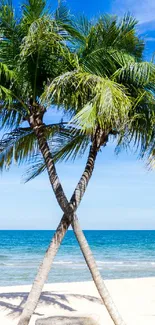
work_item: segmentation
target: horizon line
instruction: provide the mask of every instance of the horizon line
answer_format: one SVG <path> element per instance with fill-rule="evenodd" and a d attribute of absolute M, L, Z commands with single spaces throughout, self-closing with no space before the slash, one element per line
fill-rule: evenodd
<path fill-rule="evenodd" d="M 155 231 L 155 229 L 81 229 L 84 231 Z M 0 229 L 0 231 L 56 231 L 56 229 Z M 68 231 L 70 231 L 75 232 L 71 229 L 68 229 Z"/>

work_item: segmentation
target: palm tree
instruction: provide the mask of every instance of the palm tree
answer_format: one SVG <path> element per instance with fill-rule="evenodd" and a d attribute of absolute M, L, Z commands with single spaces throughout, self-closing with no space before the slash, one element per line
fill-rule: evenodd
<path fill-rule="evenodd" d="M 154 90 L 154 75 L 155 69 L 154 65 L 140 60 L 140 49 L 142 45 L 134 36 L 134 31 L 135 21 L 126 17 L 123 22 L 126 26 L 126 32 L 129 38 L 128 41 L 125 32 L 125 27 L 121 22 L 121 27 L 123 35 L 118 35 L 122 38 L 129 50 L 125 52 L 124 48 L 120 50 L 120 40 L 116 37 L 118 46 L 114 38 L 114 49 L 111 48 L 112 41 L 110 39 L 110 49 L 101 48 L 101 43 L 97 44 L 99 38 L 102 43 L 106 40 L 102 23 L 109 23 L 107 35 L 109 37 L 111 25 L 109 20 L 101 20 L 96 27 L 94 36 L 91 29 L 88 36 L 87 43 L 93 44 L 92 51 L 89 52 L 87 46 L 87 55 L 85 58 L 85 48 L 79 51 L 79 55 L 78 68 L 74 71 L 68 72 L 55 79 L 47 88 L 43 96 L 43 100 L 48 103 L 50 101 L 64 107 L 75 115 L 69 124 L 82 131 L 80 139 L 74 138 L 55 155 L 55 159 L 65 159 L 69 157 L 73 154 L 74 158 L 80 151 L 83 143 L 85 152 L 87 145 L 85 141 L 89 138 L 91 143 L 90 158 L 89 164 L 94 165 L 97 153 L 103 146 L 107 144 L 110 136 L 117 137 L 118 148 L 124 145 L 134 144 L 139 147 L 142 155 L 143 155 L 151 140 L 154 136 L 152 125 L 154 125 L 154 97 L 152 93 Z M 105 288 L 88 245 L 81 231 L 78 221 L 74 215 L 72 226 L 78 240 L 88 266 L 90 270 L 98 290 L 115 324 L 123 324 L 124 322 L 118 315 Z M 71 202 L 76 209 L 85 189 L 85 183 L 91 175 L 85 172 L 82 176 L 84 179 L 82 184 L 81 179 L 72 197 Z M 109 64 L 109 69 L 107 70 L 108 65 L 103 64 L 104 56 Z M 104 39 L 100 38 L 96 30 L 103 33 Z M 134 40 L 133 48 L 129 42 Z M 77 200 L 74 204 L 72 201 L 73 198 Z M 124 91 L 119 94 L 118 90 Z M 44 169 L 43 165 L 39 171 Z M 121 81 L 121 86 L 117 83 Z M 119 29 L 118 34 L 121 34 Z M 120 100 L 122 94 L 122 99 Z M 129 96 L 130 102 L 128 100 Z"/>
<path fill-rule="evenodd" d="M 29 156 L 33 156 L 39 149 L 43 155 L 49 178 L 58 202 L 64 213 L 63 217 L 41 266 L 25 307 L 19 324 L 28 324 L 40 296 L 41 291 L 54 257 L 67 229 L 71 223 L 82 248 L 86 259 L 101 296 L 115 324 L 124 324 L 117 312 L 113 307 L 88 247 L 79 227 L 75 212 L 81 200 L 93 171 L 98 150 L 107 143 L 109 136 L 119 134 L 119 143 L 126 135 L 131 140 L 135 134 L 140 138 L 146 137 L 142 122 L 153 110 L 145 112 L 151 101 L 153 107 L 153 99 L 148 91 L 144 90 L 146 84 L 151 88 L 153 65 L 139 63 L 142 45 L 134 33 L 134 22 L 127 17 L 119 26 L 114 18 L 108 25 L 108 20 L 105 16 L 106 34 L 109 38 L 110 32 L 114 36 L 113 47 L 110 39 L 101 47 L 105 34 L 99 32 L 104 31 L 104 20 L 94 27 L 87 24 L 88 35 L 84 33 L 79 37 L 80 33 L 60 19 L 60 9 L 57 13 L 55 20 L 45 14 L 45 3 L 41 1 L 29 1 L 29 5 L 23 7 L 23 14 L 20 22 L 15 20 L 12 7 L 3 4 L 1 8 L 1 28 L 2 32 L 1 45 L 1 108 L 2 126 L 17 127 L 16 131 L 11 132 L 1 143 L 1 161 L 2 167 L 11 163 L 13 156 L 18 162 Z M 72 140 L 56 154 L 56 159 L 62 157 L 75 149 L 77 154 L 83 145 L 85 149 L 91 143 L 87 164 L 82 176 L 69 203 L 65 195 L 57 174 L 47 139 L 57 133 L 66 135 L 67 131 L 71 136 Z M 42 121 L 47 108 L 52 104 L 56 104 L 65 106 L 74 116 L 72 126 L 68 130 L 63 124 L 46 126 Z M 77 55 L 68 49 L 64 41 L 68 35 L 69 30 L 75 36 L 79 43 L 76 47 Z M 30 124 L 26 130 L 20 127 L 20 123 L 25 120 Z M 44 103 L 40 99 L 44 90 Z M 47 90 L 43 87 L 48 84 Z M 62 77 L 55 78 L 58 74 Z M 139 90 L 135 89 L 135 83 Z M 134 56 L 138 59 L 136 63 Z M 37 10 L 34 4 L 38 5 Z M 148 79 L 146 83 L 146 75 Z"/>
<path fill-rule="evenodd" d="M 61 74 L 67 68 L 73 69 L 75 64 L 73 60 L 74 55 L 68 51 L 64 41 L 66 37 L 69 42 L 67 27 L 64 18 L 62 22 L 62 12 L 58 9 L 54 19 L 45 15 L 45 2 L 41 1 L 29 1 L 28 4 L 23 6 L 23 13 L 21 19 L 16 19 L 11 2 L 1 4 L 1 52 L 1 84 L 0 88 L 1 92 L 1 125 L 12 129 L 17 128 L 10 133 L 12 143 L 16 137 L 19 130 L 20 132 L 20 138 L 13 148 L 8 137 L 2 140 L 1 145 L 1 166 L 9 165 L 13 157 L 18 161 L 27 157 L 31 157 L 39 148 L 43 156 L 48 172 L 50 181 L 56 196 L 58 202 L 64 213 L 64 215 L 53 239 L 51 247 L 51 255 L 49 249 L 47 253 L 41 268 L 29 297 L 29 302 L 26 306 L 21 317 L 20 324 L 28 324 L 40 295 L 41 290 L 48 273 L 49 267 L 62 239 L 73 218 L 75 210 L 74 205 L 77 207 L 81 200 L 76 201 L 76 195 L 74 195 L 70 204 L 68 202 L 63 190 L 57 174 L 47 140 L 48 133 L 52 134 L 55 130 L 55 125 L 53 131 L 53 126 L 46 128 L 43 122 L 43 118 L 48 106 L 40 104 L 40 97 L 45 85 L 50 82 L 54 77 Z M 82 193 L 84 194 L 89 178 L 85 182 L 85 174 L 91 175 L 94 165 L 96 153 L 93 144 L 85 171 L 77 188 L 75 194 L 79 189 L 79 185 L 82 185 Z M 22 121 L 27 121 L 30 127 L 25 129 L 20 128 Z M 32 147 L 32 134 L 36 136 L 37 141 Z M 3 144 L 8 145 L 4 156 Z M 74 29 L 71 25 L 68 30 L 74 34 Z M 93 160 L 92 164 L 92 155 L 94 155 Z M 79 33 L 75 33 L 76 37 Z"/>

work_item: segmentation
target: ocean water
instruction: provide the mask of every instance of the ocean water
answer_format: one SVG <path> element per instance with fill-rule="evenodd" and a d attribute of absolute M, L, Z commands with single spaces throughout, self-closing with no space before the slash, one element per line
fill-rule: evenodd
<path fill-rule="evenodd" d="M 108 279 L 125 278 L 146 277 L 155 276 L 155 231 L 85 231 L 85 234 L 92 250 L 103 278 Z M 54 231 L 0 231 L 0 286 L 26 284 L 31 284 L 36 274 L 39 265 L 47 248 Z M 47 282 L 61 282 L 84 281 L 91 280 L 91 276 L 83 258 L 76 240 L 72 231 L 69 230 L 56 257 Z"/>

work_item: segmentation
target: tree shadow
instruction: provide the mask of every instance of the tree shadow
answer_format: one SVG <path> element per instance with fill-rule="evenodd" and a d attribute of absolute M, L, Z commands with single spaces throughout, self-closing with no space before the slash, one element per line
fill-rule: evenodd
<path fill-rule="evenodd" d="M 23 305 L 24 305 L 27 299 L 28 295 L 28 293 L 20 292 L 21 293 L 16 292 L 18 293 L 0 293 L 0 298 L 10 300 L 10 299 L 12 300 L 17 298 L 21 298 L 21 300 L 19 304 L 18 305 L 11 303 L 13 302 L 8 301 L 4 301 L 0 299 L 0 307 L 1 307 L 9 312 L 6 314 L 9 316 L 14 316 L 14 318 L 19 317 L 23 309 Z M 36 313 L 35 314 L 39 316 L 43 316 L 45 314 Z"/>
<path fill-rule="evenodd" d="M 44 305 L 50 305 L 54 306 L 55 305 L 62 309 L 66 311 L 73 312 L 77 310 L 73 308 L 68 305 L 69 303 L 69 299 L 72 298 L 80 299 L 84 299 L 91 302 L 96 302 L 101 304 L 101 300 L 95 297 L 87 295 L 73 294 L 59 294 L 55 292 L 51 291 L 43 291 L 41 295 L 39 302 L 39 304 Z M 11 293 L 0 293 L 0 307 L 3 308 L 8 311 L 6 316 L 13 316 L 13 318 L 19 317 L 21 313 L 28 296 L 28 293 L 24 292 L 19 292 L 13 293 L 9 292 Z M 20 303 L 18 305 L 13 303 L 12 300 L 14 299 L 20 299 Z M 44 314 L 41 314 L 36 312 L 33 314 L 40 316 L 44 316 Z M 8 301 L 3 301 L 3 300 L 7 300 Z"/>

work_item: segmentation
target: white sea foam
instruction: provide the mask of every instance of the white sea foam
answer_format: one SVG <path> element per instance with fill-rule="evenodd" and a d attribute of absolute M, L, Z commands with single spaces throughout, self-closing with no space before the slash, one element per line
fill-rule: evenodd
<path fill-rule="evenodd" d="M 125 263 L 121 261 L 97 261 L 99 260 L 95 261 L 98 263 L 96 264 L 116 264 L 121 265 Z"/>
<path fill-rule="evenodd" d="M 56 261 L 52 263 L 55 264 L 59 264 L 57 265 L 62 264 L 73 264 L 73 261 Z"/>

